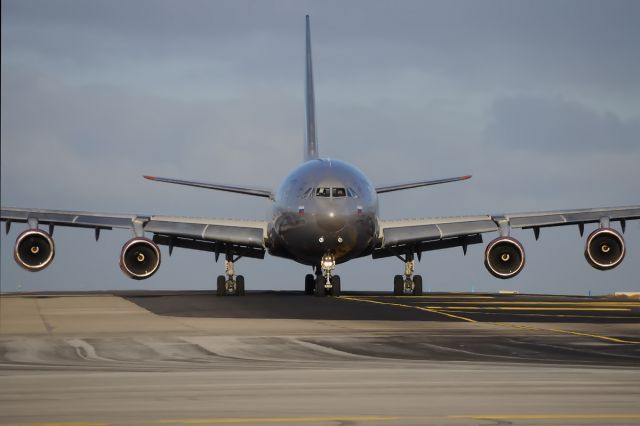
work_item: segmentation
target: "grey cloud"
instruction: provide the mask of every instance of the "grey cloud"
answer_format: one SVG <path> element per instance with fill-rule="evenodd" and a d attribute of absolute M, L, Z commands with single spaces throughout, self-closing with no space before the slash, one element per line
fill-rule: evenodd
<path fill-rule="evenodd" d="M 610 112 L 600 113 L 582 104 L 560 98 L 515 96 L 497 99 L 493 104 L 490 112 L 491 116 L 486 137 L 488 143 L 498 144 L 507 149 L 520 149 L 552 153 L 567 152 L 579 155 L 589 152 L 623 151 L 640 155 L 640 117 L 623 119 Z"/>
<path fill-rule="evenodd" d="M 473 89 L 508 87 L 518 90 L 534 90 L 550 86 L 563 91 L 581 89 L 596 94 L 614 91 L 631 102 L 640 90 L 640 57 L 636 52 L 640 36 L 637 19 L 640 14 L 640 4 L 633 1 L 618 1 L 606 4 L 600 1 L 484 1 L 407 1 L 399 5 L 383 1 L 351 2 L 237 1 L 147 1 L 125 2 L 97 1 L 27 1 L 4 2 L 6 18 L 3 27 L 3 47 L 16 46 L 46 57 L 70 58 L 76 66 L 84 67 L 94 62 L 98 66 L 115 66 L 107 60 L 120 56 L 135 60 L 143 58 L 161 63 L 180 59 L 205 63 L 213 58 L 227 57 L 241 74 L 251 80 L 258 75 L 287 72 L 288 67 L 275 67 L 276 63 L 298 58 L 293 52 L 298 52 L 304 12 L 312 14 L 316 52 L 325 78 L 357 76 L 386 70 L 421 69 L 455 80 L 457 86 Z"/>

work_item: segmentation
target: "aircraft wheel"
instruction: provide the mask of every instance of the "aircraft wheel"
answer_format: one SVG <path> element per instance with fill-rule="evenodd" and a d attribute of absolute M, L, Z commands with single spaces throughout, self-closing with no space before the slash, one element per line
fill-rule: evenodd
<path fill-rule="evenodd" d="M 395 275 L 394 278 L 394 295 L 398 296 L 403 294 L 404 281 L 403 276 L 399 275 Z"/>
<path fill-rule="evenodd" d="M 221 275 L 217 277 L 217 288 L 216 295 L 219 296 L 224 296 L 226 292 L 226 280 L 224 276 Z"/>
<path fill-rule="evenodd" d="M 236 277 L 236 295 L 239 296 L 244 296 L 245 294 L 245 282 L 244 277 L 243 275 L 239 275 L 237 276 Z"/>
<path fill-rule="evenodd" d="M 414 290 L 414 295 L 418 296 L 422 296 L 423 292 L 422 280 L 422 276 L 420 275 L 415 275 L 413 276 Z"/>
<path fill-rule="evenodd" d="M 315 280 L 315 296 L 318 297 L 323 297 L 326 295 L 325 280 L 324 276 L 320 275 L 318 275 Z"/>
<path fill-rule="evenodd" d="M 337 275 L 331 277 L 331 282 L 332 286 L 331 291 L 331 295 L 335 297 L 339 297 L 341 293 L 341 281 L 339 276 Z"/>
<path fill-rule="evenodd" d="M 306 295 L 310 295 L 314 293 L 315 285 L 315 277 L 311 274 L 307 274 L 305 277 L 305 293 Z"/>

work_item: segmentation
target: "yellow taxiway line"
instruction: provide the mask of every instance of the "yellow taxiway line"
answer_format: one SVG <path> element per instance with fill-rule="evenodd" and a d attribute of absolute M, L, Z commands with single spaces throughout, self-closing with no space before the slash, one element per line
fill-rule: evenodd
<path fill-rule="evenodd" d="M 538 317 L 565 318 L 583 318 L 606 319 L 629 319 L 629 316 L 593 315 L 569 314 L 554 314 L 532 313 L 519 313 L 511 313 L 512 316 L 525 317 Z M 480 313 L 484 315 L 500 315 L 500 312 L 471 312 L 463 310 L 452 309 L 446 311 L 450 313 L 463 314 L 467 314 Z"/>
<path fill-rule="evenodd" d="M 377 301 L 373 300 L 365 299 L 349 296 L 345 296 L 340 299 L 355 301 L 377 304 L 399 307 L 403 308 L 419 310 L 434 313 L 453 318 L 462 320 L 467 322 L 476 323 L 477 321 L 472 319 L 448 313 L 443 312 L 436 309 L 425 307 L 395 303 Z"/>
<path fill-rule="evenodd" d="M 488 420 L 636 420 L 640 419 L 640 414 L 603 414 L 598 413 L 594 414 L 537 414 L 515 415 L 487 415 L 473 416 L 469 415 L 449 416 L 447 418 L 467 419 Z"/>
<path fill-rule="evenodd" d="M 9 425 L 7 426 L 107 426 L 134 425 L 155 425 L 162 424 L 185 425 L 243 424 L 283 424 L 295 423 L 299 424 L 314 423 L 347 423 L 356 422 L 360 423 L 375 422 L 430 420 L 437 421 L 460 419 L 477 420 L 502 420 L 506 421 L 513 420 L 601 420 L 605 421 L 624 420 L 640 420 L 640 413 L 612 413 L 572 414 L 560 413 L 558 414 L 503 414 L 487 415 L 483 414 L 471 415 L 418 416 L 343 416 L 321 417 L 271 417 L 257 418 L 191 418 L 122 422 L 103 422 L 99 423 L 89 422 L 57 423 L 25 423 Z"/>
<path fill-rule="evenodd" d="M 534 327 L 510 323 L 496 322 L 484 322 L 484 324 L 489 324 L 509 328 L 516 328 L 534 331 L 543 331 L 587 337 L 618 343 L 633 344 L 640 344 L 640 341 L 634 341 L 616 338 L 608 336 L 593 334 L 572 331 L 552 328 Z M 340 299 L 354 301 L 371 303 L 404 308 L 420 310 L 458 319 L 468 322 L 474 323 L 478 323 L 478 321 L 459 315 L 455 315 L 447 312 L 443 312 L 441 307 L 437 309 L 419 306 L 365 299 L 349 296 L 345 296 Z"/>
<path fill-rule="evenodd" d="M 427 306 L 427 308 L 434 309 L 457 309 L 480 310 L 509 310 L 520 311 L 518 310 L 527 311 L 630 311 L 633 309 L 627 308 L 601 308 L 595 307 L 591 308 L 565 307 L 515 307 L 501 306 L 489 307 L 467 306 Z"/>
<path fill-rule="evenodd" d="M 549 331 L 558 333 L 574 335 L 578 336 L 589 337 L 613 342 L 617 343 L 634 344 L 640 344 L 640 341 L 631 341 L 629 340 L 616 338 L 608 336 L 593 334 L 574 331 L 561 329 L 540 327 L 535 327 L 526 325 L 511 323 L 501 323 L 495 322 L 491 324 L 493 324 L 505 327 L 524 329 L 528 330 L 537 331 Z"/>
<path fill-rule="evenodd" d="M 628 307 L 633 307 L 640 308 L 640 303 L 628 302 L 599 302 L 595 301 L 589 302 L 564 302 L 560 301 L 550 302 L 514 301 L 485 301 L 481 302 L 465 301 L 446 301 L 446 300 L 441 303 L 453 304 L 500 305 L 556 305 L 579 306 L 605 306 Z M 435 303 L 432 301 L 427 301 L 423 302 L 419 301 L 415 303 L 423 304 L 430 303 Z"/>

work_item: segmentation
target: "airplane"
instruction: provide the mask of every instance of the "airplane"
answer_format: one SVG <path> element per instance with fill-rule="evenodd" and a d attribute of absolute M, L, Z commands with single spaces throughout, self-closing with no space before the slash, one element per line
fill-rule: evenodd
<path fill-rule="evenodd" d="M 236 274 L 235 263 L 243 257 L 263 259 L 266 252 L 312 267 L 313 273 L 305 276 L 305 294 L 340 296 L 341 291 L 340 276 L 334 273 L 337 265 L 359 257 L 396 257 L 405 263 L 403 274 L 394 275 L 393 290 L 395 295 L 422 295 L 422 276 L 414 274 L 416 257 L 420 261 L 423 252 L 461 246 L 465 256 L 469 245 L 482 243 L 484 233 L 498 233 L 485 247 L 484 264 L 490 274 L 501 279 L 512 278 L 521 272 L 525 264 L 525 253 L 522 244 L 510 234 L 512 229 L 532 229 L 537 241 L 541 228 L 577 224 L 582 237 L 585 224 L 596 223 L 599 227 L 586 238 L 584 254 L 588 263 L 596 269 L 608 270 L 620 265 L 626 254 L 624 237 L 610 225 L 618 221 L 624 234 L 626 221 L 640 218 L 640 206 L 617 207 L 400 220 L 384 220 L 379 217 L 379 194 L 469 179 L 470 175 L 441 179 L 412 182 L 396 185 L 376 186 L 357 168 L 343 161 L 320 157 L 318 147 L 309 16 L 306 14 L 306 73 L 305 86 L 306 132 L 303 162 L 288 174 L 276 190 L 251 187 L 216 184 L 150 176 L 143 176 L 149 180 L 266 198 L 273 203 L 272 219 L 252 221 L 132 214 L 118 214 L 0 207 L 0 219 L 5 222 L 7 234 L 13 222 L 27 224 L 27 229 L 17 237 L 14 247 L 14 260 L 27 271 L 41 271 L 54 261 L 55 245 L 52 237 L 54 226 L 94 228 L 96 242 L 102 230 L 124 228 L 132 231 L 133 237 L 123 245 L 119 259 L 120 268 L 128 277 L 139 280 L 149 278 L 158 271 L 161 261 L 160 246 L 167 246 L 170 255 L 175 247 L 213 252 L 217 263 L 220 255 L 224 256 L 225 274 L 217 277 L 216 295 L 245 295 L 245 277 Z M 39 228 L 48 224 L 48 232 Z"/>

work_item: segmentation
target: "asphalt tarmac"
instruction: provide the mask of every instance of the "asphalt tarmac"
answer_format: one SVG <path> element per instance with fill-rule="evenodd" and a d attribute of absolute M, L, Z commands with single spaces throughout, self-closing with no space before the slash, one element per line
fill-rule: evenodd
<path fill-rule="evenodd" d="M 220 298 L 206 292 L 178 293 L 126 293 L 0 296 L 0 425 L 114 425 L 303 424 L 324 425 L 389 424 L 412 425 L 640 425 L 640 301 L 634 299 L 464 293 L 430 293 L 420 297 L 396 297 L 381 293 L 351 293 L 339 298 L 317 298 L 294 292 L 267 292 Z"/>

